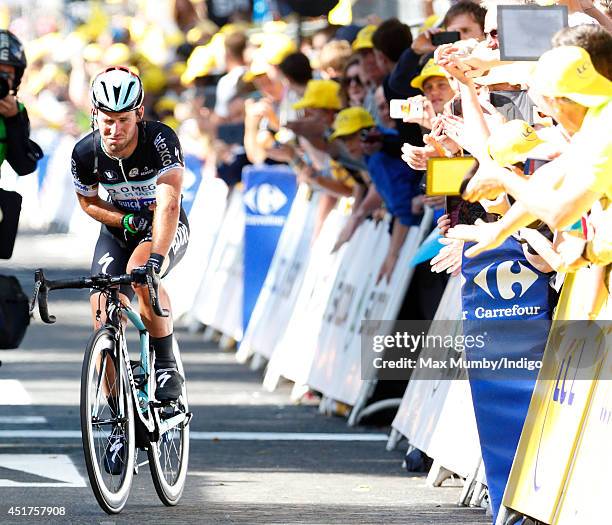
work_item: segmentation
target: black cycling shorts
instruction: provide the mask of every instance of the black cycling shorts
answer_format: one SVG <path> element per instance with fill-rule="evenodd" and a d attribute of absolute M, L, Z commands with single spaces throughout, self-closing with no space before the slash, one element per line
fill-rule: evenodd
<path fill-rule="evenodd" d="M 152 229 L 137 235 L 133 235 L 122 229 L 110 227 L 103 224 L 100 230 L 100 234 L 95 249 L 91 266 L 91 276 L 103 273 L 110 275 L 121 275 L 125 273 L 129 259 L 137 246 L 144 242 L 150 242 L 152 238 Z M 189 238 L 189 226 L 185 212 L 181 209 L 176 235 L 162 268 L 162 277 L 168 274 L 173 267 L 182 259 L 187 249 Z M 121 285 L 121 292 L 131 300 L 135 294 L 130 285 Z M 91 293 L 96 293 L 93 289 Z"/>

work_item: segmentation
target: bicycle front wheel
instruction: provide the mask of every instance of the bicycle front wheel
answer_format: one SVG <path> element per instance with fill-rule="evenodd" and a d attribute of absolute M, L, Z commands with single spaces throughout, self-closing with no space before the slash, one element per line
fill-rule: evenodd
<path fill-rule="evenodd" d="M 184 421 L 162 434 L 157 442 L 151 442 L 148 451 L 149 464 L 154 485 L 159 498 L 166 506 L 175 506 L 181 498 L 187 476 L 189 449 L 189 427 L 188 420 Z M 161 421 L 168 419 L 178 414 L 188 412 L 186 380 L 181 395 L 177 403 L 160 409 L 159 414 Z M 174 353 L 179 371 L 183 377 L 186 377 L 176 347 Z"/>
<path fill-rule="evenodd" d="M 127 502 L 133 478 L 135 457 L 135 435 L 132 399 L 127 373 L 120 354 L 120 349 L 113 333 L 109 328 L 101 328 L 95 332 L 88 343 L 82 368 L 81 387 L 81 425 L 83 446 L 88 475 L 93 492 L 101 508 L 109 514 L 119 513 Z"/>

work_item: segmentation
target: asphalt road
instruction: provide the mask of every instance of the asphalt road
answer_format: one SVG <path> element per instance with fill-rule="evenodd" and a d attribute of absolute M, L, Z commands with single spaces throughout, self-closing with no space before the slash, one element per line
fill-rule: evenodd
<path fill-rule="evenodd" d="M 81 361 L 90 326 L 86 292 L 57 292 L 50 302 L 58 323 L 50 327 L 35 319 L 20 349 L 0 353 L 0 523 L 21 524 L 32 523 L 109 524 L 149 522 L 203 524 L 265 523 L 376 524 L 380 523 L 468 525 L 490 523 L 482 510 L 456 507 L 461 483 L 449 481 L 443 488 L 426 488 L 424 475 L 406 473 L 401 467 L 405 446 L 393 452 L 385 451 L 386 428 L 347 428 L 345 419 L 321 416 L 314 405 L 292 405 L 289 401 L 290 385 L 282 385 L 274 394 L 262 390 L 260 374 L 236 363 L 234 356 L 202 342 L 201 335 L 177 330 L 188 380 L 190 404 L 193 412 L 190 465 L 185 492 L 179 506 L 167 509 L 158 500 L 146 465 L 136 477 L 127 506 L 120 516 L 107 516 L 99 508 L 89 487 L 80 439 L 78 402 Z M 44 265 L 52 279 L 85 274 L 91 239 L 26 236 L 19 238 L 14 259 L 0 264 L 0 273 L 16 274 L 30 293 L 33 268 Z M 307 440 L 311 433 L 322 433 L 325 440 Z M 40 517 L 43 508 L 61 515 Z M 16 517 L 18 510 L 33 515 Z"/>

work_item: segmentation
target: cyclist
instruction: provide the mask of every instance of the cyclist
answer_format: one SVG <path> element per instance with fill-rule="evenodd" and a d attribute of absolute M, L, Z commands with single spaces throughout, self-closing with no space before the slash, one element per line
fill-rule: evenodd
<path fill-rule="evenodd" d="M 183 258 L 189 238 L 189 227 L 181 202 L 181 188 L 184 164 L 179 140 L 172 129 L 158 121 L 143 121 L 143 87 L 140 78 L 126 67 L 111 67 L 98 74 L 93 80 L 90 93 L 92 132 L 79 141 L 73 149 L 71 167 L 77 196 L 82 209 L 91 217 L 102 224 L 91 267 L 92 274 L 119 275 L 137 269 L 142 273 L 150 266 L 162 278 Z M 172 347 L 173 317 L 160 318 L 153 312 L 146 286 L 134 285 L 121 288 L 121 299 L 129 303 L 135 293 L 138 298 L 141 316 L 150 336 L 150 341 L 155 354 L 156 398 L 161 401 L 174 401 L 179 397 L 184 379 L 179 375 Z M 101 294 L 92 291 L 90 299 L 95 327 L 99 324 L 97 313 L 104 310 Z M 162 307 L 170 309 L 169 297 L 160 283 L 159 298 Z M 99 194 L 100 185 L 106 190 L 109 199 L 103 200 Z"/>

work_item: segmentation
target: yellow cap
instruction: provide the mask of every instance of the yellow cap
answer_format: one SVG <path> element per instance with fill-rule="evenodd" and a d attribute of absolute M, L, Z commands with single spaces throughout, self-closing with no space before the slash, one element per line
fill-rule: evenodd
<path fill-rule="evenodd" d="M 224 25 L 220 28 L 218 32 L 225 35 L 228 35 L 235 32 L 246 31 L 248 28 L 248 24 L 244 22 L 236 22 L 230 23 Z"/>
<path fill-rule="evenodd" d="M 494 129 L 488 140 L 488 152 L 495 162 L 504 167 L 510 166 L 520 162 L 524 162 L 529 152 L 544 142 L 538 135 L 532 126 L 525 121 L 521 120 L 512 120 Z"/>
<path fill-rule="evenodd" d="M 171 116 L 168 116 L 163 118 L 161 122 L 166 125 L 173 129 L 174 131 L 178 131 L 179 126 L 180 128 L 180 123 L 175 117 Z"/>
<path fill-rule="evenodd" d="M 309 80 L 303 98 L 293 105 L 293 109 L 313 108 L 328 109 L 339 110 L 342 106 L 339 93 L 340 89 L 340 85 L 336 82 L 332 80 Z"/>
<path fill-rule="evenodd" d="M 218 31 L 218 26 L 211 21 L 207 19 L 201 21 L 194 27 L 187 31 L 186 38 L 187 42 L 193 45 L 197 45 L 204 38 L 208 37 L 208 39 Z"/>
<path fill-rule="evenodd" d="M 374 47 L 372 37 L 377 28 L 377 25 L 367 25 L 359 31 L 355 39 L 352 44 L 352 48 L 354 52 L 366 49 L 371 49 Z"/>
<path fill-rule="evenodd" d="M 186 62 L 178 61 L 179 62 L 174 62 L 170 67 L 169 71 L 171 75 L 174 75 L 180 77 L 186 70 L 187 66 Z"/>
<path fill-rule="evenodd" d="M 374 120 L 368 111 L 362 107 L 352 107 L 343 110 L 338 113 L 333 124 L 333 132 L 329 138 L 330 142 L 340 137 L 351 135 L 363 129 L 375 126 Z"/>
<path fill-rule="evenodd" d="M 156 66 L 149 66 L 143 69 L 141 75 L 140 75 L 144 91 L 148 94 L 155 95 L 160 94 L 165 88 L 167 83 L 166 76 L 163 70 Z"/>
<path fill-rule="evenodd" d="M 607 79 L 596 71 L 586 50 L 575 46 L 561 46 L 548 51 L 541 55 L 534 69 L 531 85 L 540 95 L 551 97 L 564 97 L 586 107 L 598 107 L 612 98 L 612 82 Z"/>
<path fill-rule="evenodd" d="M 433 59 L 430 59 L 425 65 L 418 76 L 413 79 L 410 84 L 413 87 L 423 90 L 422 86 L 424 82 L 428 79 L 432 77 L 438 76 L 448 78 L 448 75 L 444 69 L 435 63 Z"/>
<path fill-rule="evenodd" d="M 130 51 L 129 47 L 125 44 L 121 43 L 115 43 L 108 47 L 108 49 L 104 53 L 103 62 L 108 66 L 116 66 L 124 64 L 128 62 L 130 58 Z"/>
<path fill-rule="evenodd" d="M 95 43 L 91 43 L 86 45 L 82 52 L 83 59 L 87 62 L 100 62 L 104 53 L 102 48 L 99 44 Z"/>
<path fill-rule="evenodd" d="M 242 80 L 245 82 L 252 82 L 254 79 L 256 77 L 267 73 L 269 65 L 267 61 L 263 57 L 260 53 L 255 53 L 253 57 L 248 71 L 243 75 Z"/>
<path fill-rule="evenodd" d="M 278 65 L 289 55 L 297 51 L 296 43 L 288 36 L 284 34 L 271 34 L 266 36 L 265 40 L 260 49 L 263 56 L 270 65 Z"/>
<path fill-rule="evenodd" d="M 174 111 L 177 104 L 177 99 L 167 96 L 160 98 L 154 105 L 154 110 L 158 113 L 169 111 Z"/>
<path fill-rule="evenodd" d="M 278 65 L 289 55 L 297 51 L 297 47 L 295 43 L 291 38 L 284 34 L 279 34 L 274 33 L 270 34 L 266 34 L 260 48 L 253 53 L 253 58 L 249 70 L 243 77 L 243 81 L 251 82 L 254 78 L 267 72 L 268 65 Z"/>
<path fill-rule="evenodd" d="M 436 14 L 433 14 L 426 18 L 422 24 L 418 29 L 418 34 L 420 34 L 429 29 L 435 26 L 440 22 L 440 16 Z"/>
<path fill-rule="evenodd" d="M 328 14 L 328 22 L 332 25 L 339 25 L 346 26 L 352 23 L 353 16 L 352 15 L 352 4 L 351 0 L 339 0 L 337 4 Z"/>
<path fill-rule="evenodd" d="M 188 85 L 196 78 L 208 75 L 216 65 L 216 59 L 210 47 L 208 46 L 198 46 L 193 51 L 187 61 L 186 68 L 181 77 L 181 81 L 184 85 Z"/>

